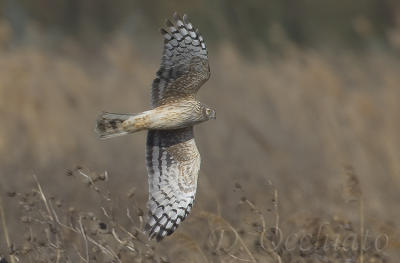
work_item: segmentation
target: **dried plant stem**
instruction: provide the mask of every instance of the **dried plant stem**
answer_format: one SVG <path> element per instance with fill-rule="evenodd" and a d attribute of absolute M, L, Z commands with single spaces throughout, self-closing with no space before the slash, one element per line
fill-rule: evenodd
<path fill-rule="evenodd" d="M 240 244 L 251 260 L 251 262 L 257 262 L 255 258 L 251 252 L 248 248 L 243 240 L 240 236 L 236 229 L 228 222 L 220 216 L 204 211 L 203 211 L 199 213 L 200 218 L 201 217 L 204 217 L 208 219 L 212 219 L 214 221 L 218 221 L 224 224 L 229 230 L 233 232 L 236 238 L 239 242 Z"/>
<path fill-rule="evenodd" d="M 85 243 L 86 253 L 86 259 L 82 257 L 79 252 L 78 254 L 84 262 L 89 262 L 88 246 L 88 242 L 89 242 L 98 247 L 103 253 L 111 256 L 117 262 L 121 262 L 116 254 L 113 250 L 102 245 L 89 236 L 87 236 L 83 226 L 81 216 L 79 219 L 79 227 L 74 228 L 74 227 L 63 224 L 60 220 L 50 201 L 48 201 L 36 176 L 34 174 L 34 178 L 36 182 L 40 195 L 48 213 L 48 218 L 54 223 L 64 228 L 72 231 L 78 234 L 82 235 Z M 15 263 L 17 262 L 12 260 L 11 263 Z"/>
<path fill-rule="evenodd" d="M 201 262 L 209 262 L 206 256 L 201 248 L 193 238 L 192 238 L 188 235 L 181 233 L 176 233 L 175 236 L 176 239 L 182 241 L 189 243 L 201 256 L 203 261 Z"/>
<path fill-rule="evenodd" d="M 264 243 L 264 239 L 266 232 L 266 224 L 264 216 L 258 208 L 252 203 L 248 200 L 246 200 L 246 202 L 251 208 L 259 217 L 261 222 L 262 230 L 260 234 L 260 238 L 259 243 L 260 241 L 260 245 L 269 255 L 273 255 L 271 257 L 275 258 L 278 263 L 281 263 L 281 259 L 274 249 L 268 248 L 266 247 Z M 278 231 L 279 223 L 278 202 L 278 192 L 275 188 L 274 193 L 274 200 L 275 220 L 275 230 Z"/>
<path fill-rule="evenodd" d="M 61 248 L 60 250 L 59 246 L 57 246 L 56 262 L 57 263 L 59 263 L 61 256 Z M 59 243 L 59 239 L 57 235 L 56 237 L 56 240 L 57 244 Z"/>
<path fill-rule="evenodd" d="M 248 262 L 252 262 L 249 260 L 240 258 L 232 254 L 228 253 L 228 255 L 234 259 L 241 261 Z"/>
<path fill-rule="evenodd" d="M 37 175 L 33 175 L 33 177 L 36 183 L 40 194 L 44 204 L 48 213 L 48 215 L 52 222 L 53 221 L 54 221 L 51 211 L 49 207 L 48 202 L 45 196 L 41 186 L 36 176 Z"/>
<path fill-rule="evenodd" d="M 259 243 L 260 241 L 260 245 L 269 255 L 273 255 L 271 257 L 276 259 L 276 262 L 281 263 L 281 257 L 277 254 L 275 250 L 265 246 L 264 239 L 266 232 L 266 225 L 264 216 L 261 214 L 259 214 L 262 227 L 262 230 L 260 234 L 260 238 Z M 276 229 L 277 231 L 279 230 L 277 229 Z"/>
<path fill-rule="evenodd" d="M 239 234 L 234 227 L 229 224 L 229 226 L 231 230 L 232 231 L 233 231 L 236 236 L 244 249 L 250 258 L 252 262 L 256 262 L 256 260 L 253 255 L 248 248 L 242 239 Z"/>
<path fill-rule="evenodd" d="M 89 262 L 89 257 L 88 244 L 86 232 L 84 229 L 82 222 L 82 218 L 80 215 L 78 222 L 79 222 L 79 226 L 81 231 L 81 234 L 83 238 L 85 245 L 86 258 L 86 262 Z"/>
<path fill-rule="evenodd" d="M 274 189 L 274 200 L 273 205 L 274 203 L 275 222 L 275 228 L 277 232 L 279 228 L 279 219 L 280 221 L 279 214 L 279 207 L 278 194 L 278 190 L 276 189 Z"/>
<path fill-rule="evenodd" d="M 11 246 L 11 242 L 9 237 L 8 230 L 6 222 L 5 215 L 3 207 L 2 199 L 0 196 L 0 213 L 2 224 L 2 226 L 5 238 L 6 244 L 8 248 L 8 250 Z M 10 255 L 10 259 L 11 263 L 16 263 L 16 261 L 14 255 Z"/>
<path fill-rule="evenodd" d="M 360 212 L 359 210 L 360 214 L 360 263 L 364 263 L 364 250 L 363 252 L 364 244 L 364 200 L 362 195 L 361 194 L 359 202 L 360 208 L 359 206 Z"/>

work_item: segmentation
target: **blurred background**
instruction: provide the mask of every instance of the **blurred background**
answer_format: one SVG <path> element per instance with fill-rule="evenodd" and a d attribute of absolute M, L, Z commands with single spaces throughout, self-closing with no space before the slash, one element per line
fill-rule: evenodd
<path fill-rule="evenodd" d="M 65 178 L 65 171 L 79 165 L 98 172 L 107 171 L 109 175 L 109 188 L 116 193 L 124 193 L 135 186 L 139 206 L 146 209 L 147 183 L 144 153 L 146 133 L 142 133 L 100 142 L 94 131 L 95 120 L 100 111 L 123 112 L 139 112 L 149 108 L 150 88 L 162 54 L 162 39 L 158 30 L 174 11 L 188 14 L 190 21 L 199 29 L 207 44 L 212 76 L 199 92 L 198 99 L 217 110 L 218 119 L 196 126 L 196 141 L 203 158 L 194 212 L 202 210 L 217 211 L 234 225 L 237 219 L 235 207 L 243 190 L 248 199 L 262 207 L 272 198 L 267 184 L 271 183 L 279 190 L 281 221 L 291 221 L 300 214 L 322 216 L 343 215 L 347 218 L 358 218 L 358 212 L 346 203 L 343 190 L 346 183 L 346 170 L 351 169 L 356 175 L 365 200 L 366 221 L 372 226 L 391 226 L 391 241 L 399 234 L 398 224 L 400 193 L 400 117 L 400 2 L 395 0 L 322 1 L 318 0 L 218 1 L 60 0 L 0 0 L 0 194 L 4 199 L 7 220 L 11 229 L 18 229 L 17 217 L 21 214 L 7 198 L 6 194 L 14 191 L 21 192 L 34 186 L 32 174 L 36 174 L 47 192 L 80 207 L 92 207 L 84 187 L 80 190 Z M 13 239 L 19 233 L 11 231 Z"/>

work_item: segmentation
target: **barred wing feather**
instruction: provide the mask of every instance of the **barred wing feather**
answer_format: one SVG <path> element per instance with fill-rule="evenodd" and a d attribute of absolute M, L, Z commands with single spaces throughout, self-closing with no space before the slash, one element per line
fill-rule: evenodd
<path fill-rule="evenodd" d="M 207 51 L 204 41 L 198 30 L 193 28 L 186 15 L 181 18 L 175 13 L 173 17 L 174 24 L 168 19 L 166 23 L 166 29 L 160 29 L 164 39 L 164 48 L 160 67 L 153 82 L 152 89 L 152 106 L 156 107 L 178 99 L 194 96 L 198 89 L 210 78 L 210 72 Z"/>
<path fill-rule="evenodd" d="M 192 207 L 195 196 L 197 184 L 197 179 L 200 166 L 200 156 L 195 143 L 193 135 L 193 127 L 174 130 L 153 130 L 148 132 L 147 141 L 146 159 L 149 178 L 149 199 L 148 203 L 149 219 L 146 228 L 151 238 L 155 238 L 159 241 L 168 235 L 172 234 L 178 226 L 186 217 L 189 213 Z"/>

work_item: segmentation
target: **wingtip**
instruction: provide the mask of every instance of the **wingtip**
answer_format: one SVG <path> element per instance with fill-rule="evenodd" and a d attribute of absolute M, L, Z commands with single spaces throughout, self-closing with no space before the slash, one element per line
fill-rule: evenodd
<path fill-rule="evenodd" d="M 176 10 L 173 14 L 173 19 L 176 21 L 180 20 L 180 16 Z"/>
<path fill-rule="evenodd" d="M 187 24 L 189 23 L 188 18 L 188 17 L 185 13 L 183 16 L 183 21 L 186 25 Z"/>
<path fill-rule="evenodd" d="M 162 36 L 167 40 L 169 40 L 171 38 L 170 34 L 169 30 L 168 32 L 165 28 L 160 28 L 160 30 L 159 30 Z"/>
<path fill-rule="evenodd" d="M 161 231 L 157 232 L 156 233 L 155 228 L 157 225 L 151 226 L 147 223 L 144 229 L 147 233 L 148 235 L 148 240 L 156 240 L 158 242 L 162 241 L 168 234 L 166 231 Z"/>
<path fill-rule="evenodd" d="M 174 25 L 168 18 L 165 22 L 165 25 L 168 27 L 174 27 Z"/>

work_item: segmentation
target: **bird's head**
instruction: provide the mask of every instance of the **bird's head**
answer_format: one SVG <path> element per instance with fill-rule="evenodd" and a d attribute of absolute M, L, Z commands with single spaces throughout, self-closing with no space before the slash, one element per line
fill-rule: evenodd
<path fill-rule="evenodd" d="M 207 107 L 208 106 L 204 106 L 203 109 L 203 114 L 204 118 L 206 118 L 208 120 L 212 119 L 216 119 L 216 111 L 212 109 Z"/>

